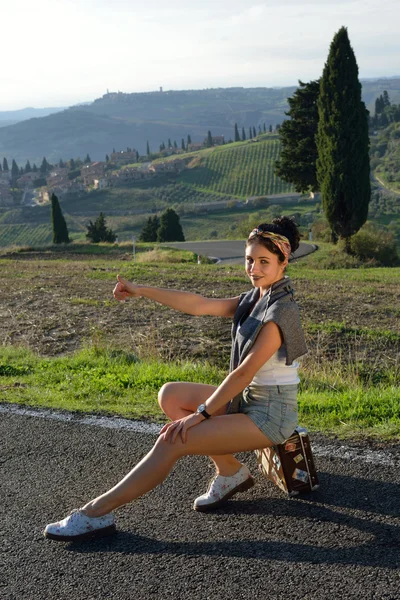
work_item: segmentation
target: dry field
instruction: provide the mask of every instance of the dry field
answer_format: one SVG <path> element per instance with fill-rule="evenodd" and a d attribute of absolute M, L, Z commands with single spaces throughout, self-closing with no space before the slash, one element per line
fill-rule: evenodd
<path fill-rule="evenodd" d="M 117 272 L 140 283 L 188 290 L 210 296 L 235 296 L 249 288 L 240 266 L 222 267 L 212 265 L 132 264 L 130 255 L 120 257 L 65 254 L 59 257 L 53 254 L 32 252 L 0 258 L 0 338 L 3 345 L 22 344 L 44 355 L 51 356 L 73 352 L 84 344 L 95 344 L 129 350 L 146 357 L 202 359 L 211 361 L 221 366 L 228 364 L 230 341 L 230 322 L 219 318 L 207 317 L 197 318 L 179 313 L 141 298 L 121 305 L 111 298 Z M 309 271 L 300 264 L 290 268 L 311 351 L 307 360 L 324 361 L 335 357 L 343 361 L 361 361 L 374 369 L 399 363 L 400 342 L 400 269 L 369 269 L 350 271 Z"/>

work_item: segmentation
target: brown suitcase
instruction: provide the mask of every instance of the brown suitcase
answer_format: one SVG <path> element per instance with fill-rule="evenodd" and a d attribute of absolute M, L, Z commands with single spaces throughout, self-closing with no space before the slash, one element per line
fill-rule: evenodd
<path fill-rule="evenodd" d="M 284 443 L 268 448 L 255 451 L 260 471 L 280 488 L 290 496 L 294 496 L 301 493 L 313 491 L 319 487 L 318 477 L 315 468 L 308 432 L 305 428 L 297 427 L 293 434 Z"/>

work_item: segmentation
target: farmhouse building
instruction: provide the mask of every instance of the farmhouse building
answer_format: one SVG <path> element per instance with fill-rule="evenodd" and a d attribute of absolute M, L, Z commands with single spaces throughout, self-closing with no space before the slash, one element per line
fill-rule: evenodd
<path fill-rule="evenodd" d="M 115 152 L 111 153 L 110 162 L 111 162 L 119 166 L 129 164 L 136 163 L 139 157 L 138 153 L 135 149 L 131 151 L 125 151 Z"/>
<path fill-rule="evenodd" d="M 188 145 L 188 152 L 197 151 L 204 149 L 204 143 L 192 143 Z"/>
<path fill-rule="evenodd" d="M 33 187 L 33 182 L 38 178 L 38 174 L 33 172 L 30 172 L 23 175 L 19 178 L 17 180 L 17 184 L 19 188 L 32 187 Z"/>

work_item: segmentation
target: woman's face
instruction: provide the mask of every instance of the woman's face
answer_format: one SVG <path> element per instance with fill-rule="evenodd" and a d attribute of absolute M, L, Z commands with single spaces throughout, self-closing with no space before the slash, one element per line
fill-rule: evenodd
<path fill-rule="evenodd" d="M 256 240 L 247 245 L 245 258 L 246 272 L 250 279 L 254 287 L 261 288 L 262 291 L 266 291 L 274 283 L 282 278 L 284 274 L 284 270 L 287 265 L 287 259 L 283 262 L 279 262 L 278 255 L 272 253 L 265 247 Z"/>

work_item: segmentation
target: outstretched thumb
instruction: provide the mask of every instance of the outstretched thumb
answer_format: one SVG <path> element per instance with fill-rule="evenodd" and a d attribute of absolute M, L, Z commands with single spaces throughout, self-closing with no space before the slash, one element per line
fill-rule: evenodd
<path fill-rule="evenodd" d="M 118 274 L 117 275 L 117 280 L 121 283 L 123 284 L 127 281 L 123 278 Z"/>

